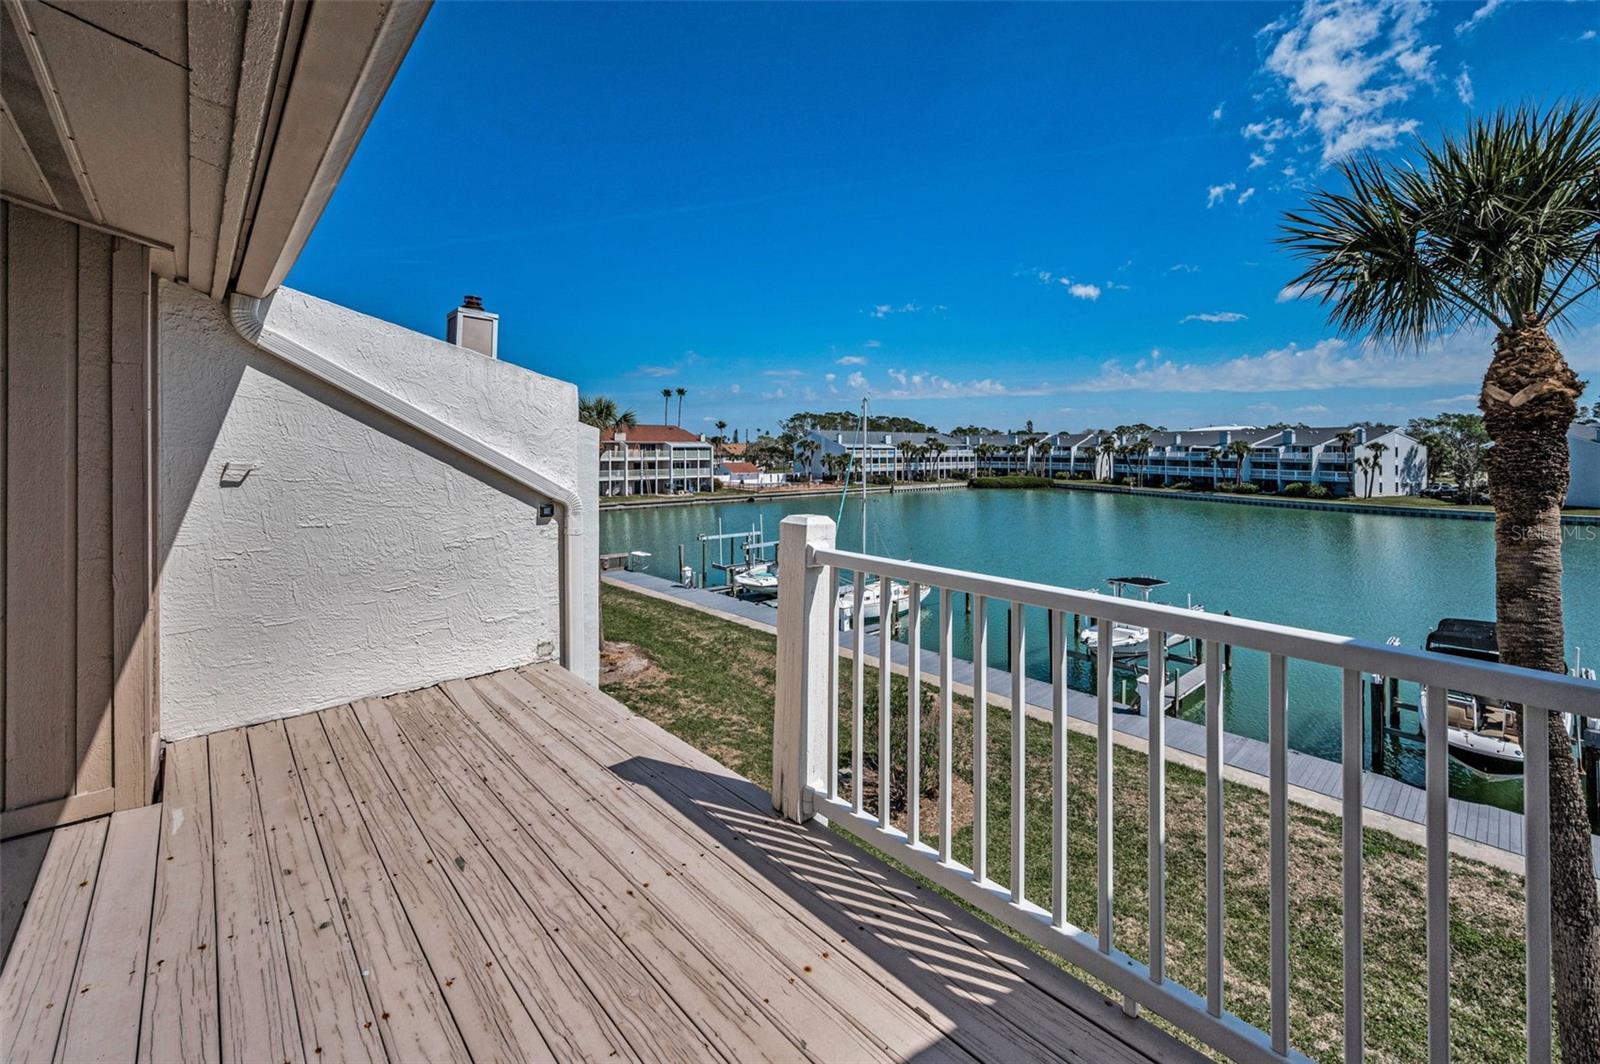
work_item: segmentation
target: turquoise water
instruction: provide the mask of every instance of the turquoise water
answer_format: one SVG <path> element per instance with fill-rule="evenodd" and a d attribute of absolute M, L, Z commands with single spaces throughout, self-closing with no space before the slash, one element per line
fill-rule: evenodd
<path fill-rule="evenodd" d="M 1139 574 L 1167 579 L 1154 600 L 1183 605 L 1190 597 L 1208 610 L 1380 641 L 1392 636 L 1417 647 L 1441 616 L 1493 617 L 1493 525 L 1489 522 L 1264 507 L 1060 490 L 954 491 L 872 496 L 869 504 L 869 553 L 1071 587 L 1105 589 L 1105 577 Z M 636 568 L 675 579 L 679 544 L 699 569 L 698 533 L 747 529 L 759 520 L 774 540 L 782 517 L 796 512 L 838 514 L 837 498 L 604 511 L 602 551 L 647 550 L 654 556 Z M 1564 588 L 1569 662 L 1581 647 L 1584 662 L 1600 666 L 1600 527 L 1565 527 Z M 1302 662 L 1290 663 L 1290 746 L 1335 761 L 1339 755 L 1338 675 L 1333 669 Z M 1227 730 L 1265 740 L 1266 666 L 1265 656 L 1238 650 L 1224 687 Z M 1452 761 L 1452 789 L 1456 796 L 1518 808 L 1520 779 L 1490 776 Z M 1391 737 L 1384 770 L 1419 785 L 1422 777 L 1421 745 Z M 1048 676 L 1046 619 L 1042 611 L 1028 610 L 1028 674 Z M 1006 666 L 1006 604 L 990 605 L 990 664 Z M 860 501 L 852 498 L 845 506 L 839 545 L 859 549 Z M 924 603 L 925 647 L 936 649 L 937 594 Z M 958 601 L 957 653 L 970 656 L 970 640 Z M 1074 668 L 1074 686 L 1087 686 L 1089 671 L 1082 660 Z M 1414 730 L 1415 715 L 1407 713 L 1401 724 Z M 1402 690 L 1403 701 L 1415 702 L 1413 688 Z M 1183 715 L 1198 720 L 1199 708 L 1192 705 Z"/>

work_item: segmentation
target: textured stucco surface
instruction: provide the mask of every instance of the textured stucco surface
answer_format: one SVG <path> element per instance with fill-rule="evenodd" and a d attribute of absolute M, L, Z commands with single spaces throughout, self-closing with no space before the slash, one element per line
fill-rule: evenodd
<path fill-rule="evenodd" d="M 559 655 L 559 525 L 537 520 L 536 499 L 484 480 L 449 452 L 301 375 L 238 336 L 222 307 L 182 287 L 163 285 L 160 330 L 162 733 L 171 740 Z M 282 288 L 268 311 L 267 325 L 563 485 L 570 485 L 586 502 L 585 535 L 568 543 L 597 571 L 595 432 L 577 424 L 574 387 Z M 585 647 L 594 647 L 598 628 L 594 585 L 585 581 Z"/>

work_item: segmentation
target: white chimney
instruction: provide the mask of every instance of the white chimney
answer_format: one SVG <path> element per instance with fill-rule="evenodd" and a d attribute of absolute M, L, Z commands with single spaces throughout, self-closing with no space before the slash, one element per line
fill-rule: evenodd
<path fill-rule="evenodd" d="M 494 359 L 498 359 L 498 315 L 484 310 L 481 297 L 474 295 L 465 295 L 462 305 L 448 314 L 446 340 L 451 343 Z"/>

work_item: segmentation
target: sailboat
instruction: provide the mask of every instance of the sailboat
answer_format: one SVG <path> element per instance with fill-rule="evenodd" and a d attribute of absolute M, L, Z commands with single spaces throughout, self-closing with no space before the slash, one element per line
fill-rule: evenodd
<path fill-rule="evenodd" d="M 873 576 L 865 580 L 861 600 L 862 626 L 880 622 L 885 613 L 880 578 Z M 865 459 L 867 447 L 867 400 L 863 398 L 859 441 L 863 467 L 860 471 L 859 480 L 861 491 L 861 554 L 868 553 L 867 520 L 867 501 Z M 840 628 L 853 627 L 856 602 L 853 583 L 841 585 L 836 602 Z M 891 583 L 889 608 L 894 616 L 908 613 L 911 607 L 909 585 Z M 918 605 L 928 597 L 931 590 L 927 585 L 919 588 Z M 847 473 L 840 504 L 842 518 L 843 505 L 849 486 Z"/>

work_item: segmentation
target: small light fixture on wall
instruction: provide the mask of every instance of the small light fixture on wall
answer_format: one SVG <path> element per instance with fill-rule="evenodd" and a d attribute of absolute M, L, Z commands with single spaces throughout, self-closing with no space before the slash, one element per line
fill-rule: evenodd
<path fill-rule="evenodd" d="M 218 486 L 225 487 L 240 487 L 254 470 L 255 465 L 249 462 L 235 461 L 229 461 L 223 463 Z"/>

